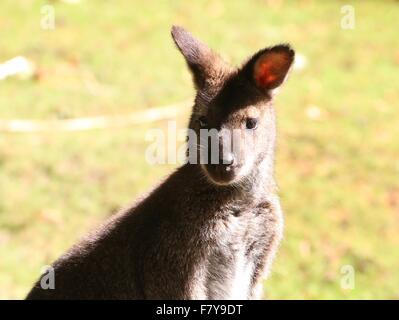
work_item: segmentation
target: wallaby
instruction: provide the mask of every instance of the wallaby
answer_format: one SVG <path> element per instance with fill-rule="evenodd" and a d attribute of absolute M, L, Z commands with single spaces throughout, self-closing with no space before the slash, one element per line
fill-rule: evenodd
<path fill-rule="evenodd" d="M 55 289 L 43 289 L 38 281 L 28 295 L 27 299 L 258 299 L 262 297 L 262 282 L 268 274 L 282 235 L 283 218 L 274 178 L 274 154 L 276 130 L 273 97 L 276 89 L 283 83 L 294 60 L 294 52 L 289 45 L 278 45 L 260 50 L 239 68 L 232 67 L 207 46 L 181 27 L 173 26 L 171 32 L 175 43 L 185 59 L 192 74 L 196 90 L 196 97 L 188 128 L 198 133 L 202 130 L 215 129 L 218 134 L 218 142 L 223 151 L 218 152 L 219 163 L 185 163 L 146 196 L 127 209 L 115 215 L 101 228 L 73 247 L 53 264 Z M 221 129 L 238 130 L 238 148 L 226 152 L 227 140 Z M 210 155 L 211 148 L 205 148 L 199 138 L 192 143 L 206 157 Z"/>

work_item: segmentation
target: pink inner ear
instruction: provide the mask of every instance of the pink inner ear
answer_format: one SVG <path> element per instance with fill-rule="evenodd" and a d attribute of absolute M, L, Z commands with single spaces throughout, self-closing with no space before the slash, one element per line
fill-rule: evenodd
<path fill-rule="evenodd" d="M 276 53 L 267 53 L 260 57 L 256 63 L 254 69 L 254 78 L 258 86 L 264 88 L 272 88 L 280 83 L 284 79 L 282 79 L 287 71 L 287 61 L 283 55 Z"/>
<path fill-rule="evenodd" d="M 262 62 L 256 67 L 255 72 L 255 80 L 258 86 L 263 87 L 268 87 L 272 85 L 277 79 L 278 77 L 273 69 L 272 63 L 268 62 Z"/>

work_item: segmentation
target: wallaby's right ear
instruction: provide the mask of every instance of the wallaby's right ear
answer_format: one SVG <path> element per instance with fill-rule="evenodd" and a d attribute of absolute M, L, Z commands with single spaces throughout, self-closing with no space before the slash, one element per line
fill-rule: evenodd
<path fill-rule="evenodd" d="M 196 38 L 190 33 L 183 28 L 178 26 L 172 26 L 171 34 L 176 45 L 184 57 L 192 73 L 194 82 L 197 89 L 201 89 L 205 84 L 206 80 L 212 76 L 217 66 L 221 61 L 221 58 L 206 45 Z"/>
<path fill-rule="evenodd" d="M 264 92 L 270 92 L 280 86 L 284 82 L 291 67 L 294 61 L 295 53 L 293 49 L 287 44 L 279 45 L 269 48 L 265 48 L 257 53 L 247 62 L 242 71 L 250 80 L 257 87 Z"/>

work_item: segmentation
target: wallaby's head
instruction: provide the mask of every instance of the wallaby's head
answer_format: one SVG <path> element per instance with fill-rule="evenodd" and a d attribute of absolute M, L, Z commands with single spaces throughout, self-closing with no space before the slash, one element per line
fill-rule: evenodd
<path fill-rule="evenodd" d="M 183 28 L 174 26 L 172 30 L 172 36 L 178 48 L 183 55 L 192 74 L 197 94 L 189 126 L 189 132 L 195 132 L 195 139 L 189 138 L 189 161 L 199 160 L 202 169 L 210 180 L 214 183 L 220 185 L 234 184 L 254 174 L 265 160 L 273 158 L 275 134 L 275 121 L 273 107 L 273 98 L 275 90 L 283 83 L 294 60 L 294 52 L 289 45 L 279 45 L 260 50 L 250 58 L 239 68 L 232 67 L 206 45 L 194 37 Z M 197 159 L 192 157 L 193 152 L 199 154 Z"/>

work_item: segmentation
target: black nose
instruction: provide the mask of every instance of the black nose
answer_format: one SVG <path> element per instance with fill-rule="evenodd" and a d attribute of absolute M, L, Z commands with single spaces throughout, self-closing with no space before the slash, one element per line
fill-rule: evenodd
<path fill-rule="evenodd" d="M 220 164 L 222 164 L 226 166 L 230 166 L 234 164 L 235 161 L 234 156 L 232 153 L 228 152 L 226 153 L 222 153 L 220 157 Z"/>

